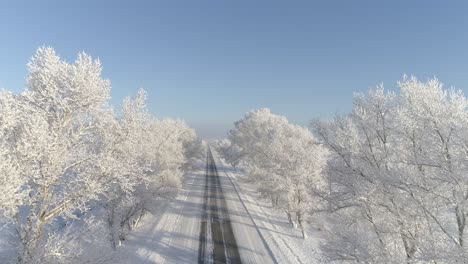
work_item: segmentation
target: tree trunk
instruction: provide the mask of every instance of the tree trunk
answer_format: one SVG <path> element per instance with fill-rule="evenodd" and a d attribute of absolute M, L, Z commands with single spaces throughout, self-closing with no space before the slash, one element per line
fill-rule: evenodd
<path fill-rule="evenodd" d="M 292 222 L 292 217 L 290 212 L 286 212 L 287 214 L 288 220 L 290 224 L 294 227 L 293 220 Z"/>
<path fill-rule="evenodd" d="M 115 215 L 114 208 L 111 204 L 107 209 L 107 222 L 109 230 L 109 239 L 111 247 L 111 248 L 115 250 L 116 248 L 116 242 L 114 228 L 114 221 Z"/>
<path fill-rule="evenodd" d="M 405 251 L 407 261 L 405 262 L 410 263 L 411 263 L 413 257 L 416 251 L 416 248 L 415 241 L 412 239 L 407 238 L 411 236 L 407 235 L 405 235 L 403 230 L 404 229 L 400 228 L 400 236 L 402 240 Z"/>
<path fill-rule="evenodd" d="M 291 224 L 294 229 L 295 227 L 294 221 L 293 221 L 291 212 L 289 203 L 288 203 L 286 212 L 287 214 L 288 220 L 290 224 Z"/>
<path fill-rule="evenodd" d="M 296 211 L 296 215 L 297 221 L 302 233 L 303 239 L 306 239 L 307 237 L 305 230 L 303 216 L 302 218 L 303 214 L 302 213 L 298 211 L 297 213 Z"/>
<path fill-rule="evenodd" d="M 22 251 L 18 259 L 18 263 L 22 263 L 27 264 L 32 262 L 36 258 L 35 253 L 41 238 L 44 226 L 45 223 L 40 221 L 39 219 L 34 219 L 33 215 L 30 215 L 25 226 L 25 230 L 22 230 L 23 234 L 20 238 L 22 246 Z"/>
<path fill-rule="evenodd" d="M 119 246 L 122 245 L 122 242 L 125 241 L 126 236 L 125 233 L 125 221 L 121 221 L 120 223 L 119 236 Z"/>
<path fill-rule="evenodd" d="M 132 229 L 137 228 L 139 223 L 139 222 L 144 215 L 145 214 L 145 210 L 143 209 L 142 208 L 139 214 L 132 227 Z"/>
<path fill-rule="evenodd" d="M 459 247 L 462 248 L 463 248 L 464 244 L 464 231 L 466 224 L 466 220 L 465 215 L 462 209 L 459 209 L 458 205 L 455 209 L 458 231 L 458 235 Z"/>

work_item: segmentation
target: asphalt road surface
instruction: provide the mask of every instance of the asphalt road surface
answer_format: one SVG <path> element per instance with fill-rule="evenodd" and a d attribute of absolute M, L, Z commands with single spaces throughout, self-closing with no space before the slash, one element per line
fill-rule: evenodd
<path fill-rule="evenodd" d="M 211 260 L 215 263 L 242 263 L 241 260 L 237 243 L 232 228 L 227 205 L 216 166 L 211 151 L 208 151 L 207 158 L 207 162 L 204 199 L 200 229 L 199 244 L 199 263 L 206 263 Z M 207 248 L 210 241 L 214 245 L 211 254 L 207 252 Z"/>

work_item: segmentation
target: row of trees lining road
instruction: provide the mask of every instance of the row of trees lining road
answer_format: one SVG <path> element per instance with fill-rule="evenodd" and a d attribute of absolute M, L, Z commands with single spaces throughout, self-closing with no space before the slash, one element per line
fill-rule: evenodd
<path fill-rule="evenodd" d="M 304 238 L 306 237 L 305 224 L 311 211 L 311 204 L 314 204 L 311 190 L 313 190 L 324 184 L 320 175 L 326 161 L 327 153 L 326 149 L 318 144 L 309 130 L 302 127 L 290 124 L 285 117 L 272 114 L 269 109 L 261 109 L 249 113 L 241 120 L 235 123 L 235 127 L 229 132 L 229 143 L 221 142 L 222 151 L 230 162 L 235 164 L 242 160 L 246 164 L 249 174 L 259 185 L 259 191 L 263 197 L 271 199 L 272 205 L 283 210 L 287 214 L 289 221 L 295 228 L 297 224 L 302 232 Z"/>
<path fill-rule="evenodd" d="M 84 53 L 79 54 L 75 62 L 70 64 L 61 60 L 51 48 L 39 48 L 29 63 L 26 89 L 18 95 L 4 90 L 0 94 L 0 218 L 4 225 L 3 229 L 9 231 L 9 242 L 15 243 L 17 263 L 71 263 L 76 261 L 97 263 L 100 259 L 92 259 L 92 249 L 103 258 L 103 247 L 114 248 L 125 239 L 125 234 L 137 225 L 139 220 L 154 204 L 154 200 L 170 197 L 180 189 L 183 172 L 190 155 L 203 155 L 202 142 L 196 138 L 195 132 L 182 121 L 169 119 L 157 120 L 146 111 L 146 93 L 142 90 L 133 98 L 125 98 L 122 109 L 116 113 L 109 104 L 110 94 L 110 82 L 101 78 L 101 64 Z M 83 245 L 93 243 L 88 251 L 84 252 Z M 101 236 L 102 230 L 108 230 Z"/>
<path fill-rule="evenodd" d="M 332 120 L 315 120 L 310 124 L 314 138 L 306 129 L 289 125 L 284 117 L 277 116 L 264 109 L 248 113 L 229 133 L 229 140 L 222 141 L 218 145 L 227 160 L 234 165 L 244 167 L 252 179 L 258 182 L 258 191 L 272 200 L 272 204 L 288 212 L 315 213 L 323 217 L 325 235 L 320 243 L 324 262 L 347 263 L 464 263 L 468 257 L 466 235 L 468 208 L 468 102 L 460 90 L 445 89 L 437 79 L 422 82 L 414 78 L 404 77 L 398 84 L 399 92 L 388 92 L 379 86 L 368 93 L 355 95 L 351 113 L 337 116 Z M 293 195 L 297 190 L 306 195 L 301 206 L 293 207 L 295 200 Z"/>

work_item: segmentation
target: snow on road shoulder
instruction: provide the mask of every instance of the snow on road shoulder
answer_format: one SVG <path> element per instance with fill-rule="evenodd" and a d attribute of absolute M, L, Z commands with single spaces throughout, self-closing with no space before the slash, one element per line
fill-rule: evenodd
<path fill-rule="evenodd" d="M 264 264 L 278 264 L 275 260 L 274 255 L 269 247 L 248 211 L 242 199 L 238 194 L 237 190 L 232 181 L 224 171 L 224 167 L 219 162 L 218 156 L 213 152 L 213 157 L 215 161 L 220 182 L 226 207 L 229 213 L 229 221 L 233 231 L 239 254 L 243 264 L 255 264 L 259 263 Z"/>
<path fill-rule="evenodd" d="M 305 241 L 302 237 L 300 230 L 292 228 L 288 221 L 285 213 L 279 210 L 272 208 L 268 201 L 260 197 L 256 191 L 256 187 L 254 183 L 249 182 L 247 175 L 234 168 L 219 158 L 217 160 L 219 173 L 225 173 L 232 181 L 254 221 L 275 257 L 278 263 L 301 263 L 306 264 L 319 262 L 318 243 L 322 235 L 320 231 L 318 223 L 311 223 L 307 231 L 309 236 Z"/>
<path fill-rule="evenodd" d="M 202 204 L 204 176 L 205 172 L 202 168 L 186 175 L 184 185 L 177 197 L 173 200 L 162 202 L 158 209 L 151 214 L 146 215 L 139 228 L 129 234 L 123 246 L 118 249 L 117 257 L 115 263 L 133 263 L 137 264 L 162 263 L 196 263 L 198 255 L 198 246 L 200 218 L 200 213 Z"/>

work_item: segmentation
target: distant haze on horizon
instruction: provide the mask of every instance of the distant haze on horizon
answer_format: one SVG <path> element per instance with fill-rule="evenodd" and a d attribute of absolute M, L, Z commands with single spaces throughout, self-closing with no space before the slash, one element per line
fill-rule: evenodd
<path fill-rule="evenodd" d="M 274 113 L 286 116 L 292 123 L 307 125 L 311 119 L 318 117 L 326 118 L 351 110 L 353 92 L 364 92 L 381 83 L 393 91 L 404 73 L 426 80 L 436 76 L 448 86 L 468 91 L 468 2 L 464 1 L 320 1 L 99 1 L 21 0 L 0 2 L 0 59 L 0 87 L 18 92 L 23 89 L 27 72 L 26 64 L 37 48 L 44 45 L 53 47 L 64 60 L 73 61 L 78 53 L 83 50 L 95 58 L 100 58 L 103 66 L 103 76 L 112 82 L 112 104 L 117 108 L 124 97 L 134 95 L 139 88 L 147 89 L 149 110 L 157 117 L 169 117 L 185 119 L 205 139 L 223 138 L 235 121 L 241 119 L 247 111 L 267 106 Z"/>
<path fill-rule="evenodd" d="M 217 140 L 222 139 L 226 137 L 229 130 L 233 125 L 233 123 L 231 124 L 218 122 L 220 123 L 211 122 L 213 123 L 205 122 L 188 122 L 189 125 L 196 130 L 198 135 L 203 138 L 209 141 Z"/>

